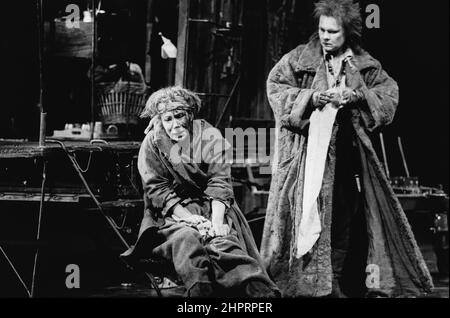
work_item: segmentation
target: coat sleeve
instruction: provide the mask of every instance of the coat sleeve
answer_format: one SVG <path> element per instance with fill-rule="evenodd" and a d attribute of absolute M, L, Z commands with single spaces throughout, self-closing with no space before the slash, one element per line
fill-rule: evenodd
<path fill-rule="evenodd" d="M 229 209 L 234 200 L 234 196 L 231 178 L 231 163 L 232 147 L 222 135 L 219 130 L 213 127 L 207 129 L 205 141 L 202 151 L 204 160 L 208 167 L 207 171 L 208 179 L 207 185 L 204 193 L 212 200 L 222 201 Z"/>
<path fill-rule="evenodd" d="M 370 131 L 390 124 L 393 120 L 399 100 L 399 89 L 396 81 L 389 76 L 382 68 L 378 62 L 376 67 L 370 69 L 363 75 L 364 79 L 364 83 L 360 89 L 364 97 L 364 102 L 360 108 L 361 116 L 366 127 Z"/>
<path fill-rule="evenodd" d="M 267 84 L 267 91 L 268 99 L 276 120 L 281 126 L 302 128 L 303 124 L 301 120 L 304 113 L 311 100 L 314 90 L 306 88 L 302 88 L 297 81 L 293 65 L 297 60 L 304 47 L 300 47 L 286 55 L 279 61 L 271 71 L 268 77 Z"/>
<path fill-rule="evenodd" d="M 144 194 L 150 206 L 149 207 L 152 213 L 161 213 L 162 217 L 165 217 L 177 203 L 181 202 L 181 198 L 176 193 L 173 186 L 173 180 L 171 180 L 168 172 L 164 166 L 156 152 L 156 150 L 151 143 L 151 133 L 148 133 L 141 146 L 138 158 L 138 167 L 143 183 Z"/>

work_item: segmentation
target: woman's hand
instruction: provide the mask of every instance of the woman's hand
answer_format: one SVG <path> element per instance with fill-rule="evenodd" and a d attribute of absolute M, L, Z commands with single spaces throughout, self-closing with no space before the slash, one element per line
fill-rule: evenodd
<path fill-rule="evenodd" d="M 226 224 L 224 224 L 224 218 L 226 206 L 221 202 L 216 200 L 211 201 L 212 215 L 212 226 L 210 235 L 214 237 L 221 236 L 225 236 L 229 234 L 230 232 L 230 227 Z"/>
<path fill-rule="evenodd" d="M 212 233 L 209 234 L 214 237 L 225 236 L 229 235 L 231 231 L 230 227 L 226 224 L 216 224 L 212 223 L 212 229 L 211 227 Z"/>
<path fill-rule="evenodd" d="M 189 224 L 193 225 L 197 225 L 208 221 L 204 216 L 198 215 L 193 214 L 188 210 L 183 207 L 179 204 L 177 204 L 174 208 L 172 216 L 175 221 L 183 221 Z"/>
<path fill-rule="evenodd" d="M 341 105 L 345 106 L 345 105 L 353 103 L 354 100 L 356 95 L 355 94 L 353 90 L 348 88 L 344 88 L 341 93 Z"/>
<path fill-rule="evenodd" d="M 208 220 L 204 217 L 200 215 L 196 215 L 192 214 L 190 216 L 186 217 L 185 217 L 181 220 L 184 221 L 190 224 L 197 225 L 206 222 L 208 222 Z"/>
<path fill-rule="evenodd" d="M 313 103 L 312 103 L 314 108 L 323 108 L 326 104 L 330 102 L 332 98 L 332 94 L 331 94 L 328 92 L 319 92 L 317 91 L 313 93 L 313 98 L 312 96 Z"/>
<path fill-rule="evenodd" d="M 342 96 L 339 90 L 335 88 L 333 88 L 328 90 L 324 93 L 327 93 L 329 97 L 329 103 L 336 107 L 340 106 L 342 101 Z"/>
<path fill-rule="evenodd" d="M 343 106 L 348 105 L 355 104 L 363 100 L 364 98 L 364 96 L 362 92 L 358 90 L 353 90 L 348 88 L 344 88 L 342 92 L 342 104 Z"/>

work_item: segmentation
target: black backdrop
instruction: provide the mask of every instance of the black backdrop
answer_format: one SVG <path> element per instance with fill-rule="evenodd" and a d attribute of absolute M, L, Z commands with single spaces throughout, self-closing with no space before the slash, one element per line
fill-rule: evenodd
<path fill-rule="evenodd" d="M 379 4 L 381 11 L 381 29 L 365 29 L 365 48 L 381 61 L 385 69 L 400 83 L 400 104 L 394 123 L 386 131 L 385 136 L 393 175 L 404 174 L 399 160 L 400 156 L 396 144 L 396 136 L 402 136 L 411 174 L 419 176 L 423 184 L 434 185 L 442 182 L 448 191 L 449 144 L 448 135 L 448 110 L 449 106 L 448 89 L 449 2 L 444 0 L 416 1 L 361 0 L 362 8 L 371 3 Z M 2 4 L 2 17 L 0 21 L 0 46 L 2 77 L 0 88 L 1 97 L 0 138 L 38 138 L 38 119 L 37 98 L 38 84 L 36 51 L 35 2 L 30 0 L 8 1 Z"/>
<path fill-rule="evenodd" d="M 381 28 L 365 30 L 365 46 L 375 57 L 381 61 L 385 69 L 398 81 L 400 89 L 400 103 L 393 125 L 386 130 L 386 142 L 392 161 L 392 174 L 404 174 L 399 161 L 400 157 L 395 137 L 402 137 L 411 175 L 419 176 L 422 183 L 433 185 L 441 183 L 448 189 L 449 159 L 449 71 L 449 1 L 405 1 L 365 0 L 360 3 L 374 3 L 379 4 L 381 11 Z"/>

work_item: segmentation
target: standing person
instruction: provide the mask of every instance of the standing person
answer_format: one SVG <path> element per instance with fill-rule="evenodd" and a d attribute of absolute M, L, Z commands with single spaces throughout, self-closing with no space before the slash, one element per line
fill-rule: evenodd
<path fill-rule="evenodd" d="M 387 297 L 417 295 L 432 290 L 432 281 L 405 215 L 391 188 L 369 138 L 371 132 L 392 122 L 399 99 L 398 84 L 384 71 L 380 63 L 361 47 L 362 20 L 359 5 L 350 0 L 322 0 L 315 4 L 315 16 L 318 21 L 318 30 L 306 45 L 300 45 L 282 58 L 270 73 L 267 84 L 268 99 L 275 115 L 278 130 L 275 168 L 278 173 L 273 175 L 261 249 L 261 255 L 274 280 L 286 296 L 324 296 L 345 297 L 346 293 L 352 296 Z M 366 270 L 371 274 L 366 277 Z"/>
<path fill-rule="evenodd" d="M 157 257 L 172 263 L 177 274 L 185 286 L 187 297 L 210 297 L 230 295 L 236 297 L 279 297 L 279 290 L 267 275 L 248 224 L 235 201 L 231 180 L 231 166 L 227 155 L 229 145 L 218 130 L 203 120 L 194 119 L 200 108 L 200 99 L 192 92 L 180 87 L 169 87 L 161 89 L 150 96 L 142 117 L 152 119 L 148 128 L 138 156 L 138 168 L 143 182 L 145 211 L 139 234 L 139 238 L 134 248 L 123 255 L 130 260 L 134 258 Z"/>

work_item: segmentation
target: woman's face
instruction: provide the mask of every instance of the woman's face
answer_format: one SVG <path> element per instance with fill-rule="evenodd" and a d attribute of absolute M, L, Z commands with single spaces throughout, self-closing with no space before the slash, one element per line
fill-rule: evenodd
<path fill-rule="evenodd" d="M 345 40 L 344 30 L 340 22 L 333 17 L 321 16 L 319 24 L 319 36 L 321 44 L 326 53 L 334 53 L 339 51 L 343 47 Z"/>
<path fill-rule="evenodd" d="M 178 142 L 184 140 L 189 134 L 189 118 L 188 113 L 184 110 L 175 110 L 173 111 L 169 111 L 162 113 L 161 118 L 162 124 L 166 132 L 171 139 Z"/>

